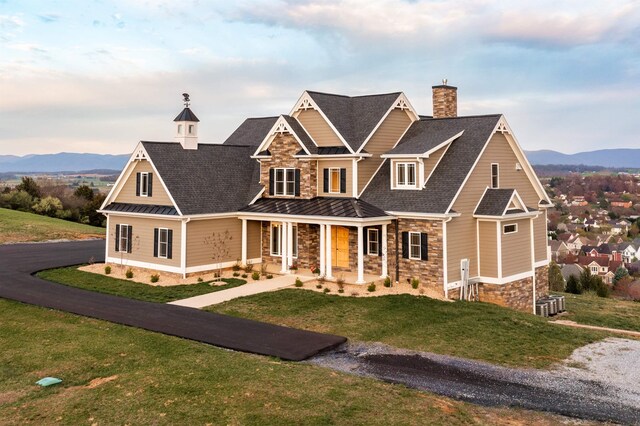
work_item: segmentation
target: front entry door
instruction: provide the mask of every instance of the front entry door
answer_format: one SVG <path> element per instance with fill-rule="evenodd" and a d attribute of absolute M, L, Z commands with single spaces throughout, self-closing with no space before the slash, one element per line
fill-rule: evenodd
<path fill-rule="evenodd" d="M 332 266 L 338 267 L 349 268 L 349 229 L 345 227 L 334 226 L 332 229 Z"/>

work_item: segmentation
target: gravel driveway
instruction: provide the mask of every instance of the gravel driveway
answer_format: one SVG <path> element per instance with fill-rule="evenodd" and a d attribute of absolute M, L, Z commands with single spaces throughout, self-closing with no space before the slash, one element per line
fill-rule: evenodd
<path fill-rule="evenodd" d="M 640 341 L 615 338 L 588 345 L 575 351 L 569 359 L 549 370 L 520 369 L 501 367 L 482 362 L 421 352 L 402 350 L 379 344 L 349 343 L 333 351 L 315 357 L 307 362 L 357 375 L 377 378 L 386 381 L 486 406 L 511 406 L 554 413 L 584 419 L 616 422 L 626 424 L 640 424 L 640 383 L 638 379 L 640 362 Z"/>

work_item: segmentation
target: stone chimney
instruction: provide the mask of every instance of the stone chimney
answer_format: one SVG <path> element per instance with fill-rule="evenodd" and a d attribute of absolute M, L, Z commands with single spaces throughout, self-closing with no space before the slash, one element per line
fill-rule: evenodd
<path fill-rule="evenodd" d="M 457 87 L 449 86 L 446 79 L 443 79 L 443 84 L 434 86 L 432 86 L 433 108 L 433 118 L 448 118 L 457 117 Z"/>
<path fill-rule="evenodd" d="M 190 103 L 189 95 L 187 93 L 183 93 L 183 100 L 185 107 L 181 112 L 174 120 L 176 124 L 176 128 L 175 141 L 181 143 L 183 149 L 191 149 L 195 150 L 198 149 L 198 124 L 199 120 L 191 110 L 189 107 Z"/>

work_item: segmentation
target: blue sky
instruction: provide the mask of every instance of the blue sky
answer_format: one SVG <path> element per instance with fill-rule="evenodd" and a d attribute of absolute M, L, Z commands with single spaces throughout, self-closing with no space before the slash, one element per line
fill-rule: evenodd
<path fill-rule="evenodd" d="M 173 118 L 181 109 L 181 92 L 191 93 L 193 111 L 199 116 L 201 142 L 222 142 L 246 117 L 285 114 L 305 89 L 353 95 L 403 90 L 421 114 L 431 114 L 431 86 L 445 78 L 458 87 L 459 115 L 503 112 L 524 149 L 554 149 L 567 153 L 611 147 L 640 147 L 640 2 L 630 0 L 582 1 L 399 0 L 249 1 L 164 0 L 62 1 L 0 0 L 0 154 L 71 152 L 129 153 L 138 140 L 173 140 Z"/>

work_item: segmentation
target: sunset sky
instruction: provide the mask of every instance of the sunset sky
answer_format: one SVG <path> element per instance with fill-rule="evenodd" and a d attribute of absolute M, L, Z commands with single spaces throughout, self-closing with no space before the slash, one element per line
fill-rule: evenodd
<path fill-rule="evenodd" d="M 181 93 L 190 92 L 194 111 L 200 119 L 200 141 L 221 143 L 246 117 L 286 114 L 304 89 L 352 95 L 404 91 L 420 114 L 431 114 L 431 86 L 445 78 L 458 88 L 459 115 L 504 113 L 524 149 L 553 149 L 568 153 L 612 147 L 640 147 L 640 2 L 631 0 L 519 1 L 462 0 L 458 1 L 338 0 L 316 1 L 242 1 L 170 0 L 58 1 L 0 0 L 0 155 L 65 152 L 130 153 L 138 140 L 173 140 L 173 119 L 181 109 Z"/>

